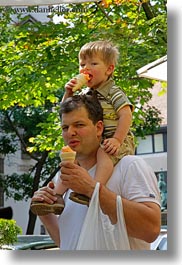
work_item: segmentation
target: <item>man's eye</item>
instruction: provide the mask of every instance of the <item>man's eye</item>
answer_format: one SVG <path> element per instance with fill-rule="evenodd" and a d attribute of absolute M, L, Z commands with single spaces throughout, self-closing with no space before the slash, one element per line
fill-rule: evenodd
<path fill-rule="evenodd" d="M 78 126 L 76 127 L 83 127 L 85 125 L 81 123 L 80 123 L 76 125 Z"/>
<path fill-rule="evenodd" d="M 62 131 L 67 131 L 68 127 L 62 127 Z"/>

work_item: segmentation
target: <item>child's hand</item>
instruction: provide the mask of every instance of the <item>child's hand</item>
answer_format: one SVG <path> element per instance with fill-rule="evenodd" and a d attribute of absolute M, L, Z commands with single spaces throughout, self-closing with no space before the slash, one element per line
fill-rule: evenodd
<path fill-rule="evenodd" d="M 72 90 L 77 83 L 77 82 L 76 78 L 72 78 L 71 81 L 70 79 L 68 83 L 66 83 L 65 88 L 66 93 L 70 96 L 74 95 L 73 94 L 73 91 Z"/>
<path fill-rule="evenodd" d="M 120 143 L 118 139 L 114 138 L 107 138 L 109 139 L 105 139 L 103 143 L 104 148 L 105 152 L 111 155 L 116 155 L 114 156 L 118 155 L 120 146 Z"/>

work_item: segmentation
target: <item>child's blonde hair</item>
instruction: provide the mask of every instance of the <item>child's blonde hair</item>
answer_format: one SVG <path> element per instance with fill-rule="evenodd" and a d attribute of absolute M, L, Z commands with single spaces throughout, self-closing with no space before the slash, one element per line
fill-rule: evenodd
<path fill-rule="evenodd" d="M 95 41 L 87 43 L 83 46 L 81 48 L 79 54 L 79 59 L 85 59 L 88 55 L 88 57 L 92 57 L 95 55 L 101 56 L 100 57 L 106 65 L 112 64 L 116 65 L 119 57 L 119 53 L 118 49 L 111 41 L 103 40 L 98 40 L 100 41 Z"/>

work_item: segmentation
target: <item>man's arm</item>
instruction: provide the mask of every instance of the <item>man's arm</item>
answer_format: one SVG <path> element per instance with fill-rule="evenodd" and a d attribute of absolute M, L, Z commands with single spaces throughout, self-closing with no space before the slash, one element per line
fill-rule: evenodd
<path fill-rule="evenodd" d="M 160 207 L 156 203 L 150 202 L 143 202 L 141 203 L 132 201 L 122 198 L 123 209 L 128 235 L 133 237 L 138 238 L 150 243 L 154 241 L 157 237 L 160 231 L 160 214 L 161 216 Z M 117 222 L 116 205 L 116 199 L 117 195 L 109 190 L 103 185 L 100 190 L 100 196 L 99 194 L 101 209 L 102 207 L 103 212 L 109 216 L 111 221 L 113 224 Z"/>
<path fill-rule="evenodd" d="M 45 226 L 52 239 L 53 239 L 55 243 L 59 248 L 60 244 L 60 234 L 59 229 L 58 220 L 57 216 L 51 213 L 44 216 L 39 216 L 39 217 L 41 221 Z M 53 182 L 49 182 L 49 184 L 45 187 L 40 188 L 40 189 L 35 192 L 32 198 L 32 202 L 38 202 L 36 201 L 45 202 L 51 204 L 52 204 L 57 200 L 56 193 L 54 188 L 54 184 Z"/>
<path fill-rule="evenodd" d="M 44 216 L 39 216 L 39 217 L 41 221 L 44 225 L 46 228 L 46 229 L 53 240 L 58 247 L 60 247 L 60 235 L 58 221 L 57 215 L 56 217 L 54 214 L 49 214 Z"/>

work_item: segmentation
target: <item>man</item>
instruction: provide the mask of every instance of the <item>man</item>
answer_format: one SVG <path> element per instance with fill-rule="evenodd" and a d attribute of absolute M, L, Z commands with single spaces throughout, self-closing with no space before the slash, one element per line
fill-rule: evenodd
<path fill-rule="evenodd" d="M 61 109 L 60 113 L 63 139 L 73 150 L 77 152 L 76 158 L 77 164 L 66 162 L 61 162 L 61 178 L 63 185 L 67 186 L 68 190 L 64 197 L 65 203 L 65 207 L 59 218 L 53 214 L 48 214 L 40 217 L 54 241 L 63 250 L 72 250 L 76 249 L 77 244 L 84 220 L 88 207 L 75 203 L 69 199 L 70 190 L 85 195 L 91 198 L 96 184 L 94 177 L 96 166 L 96 157 L 97 151 L 100 145 L 102 135 L 104 128 L 102 118 L 102 108 L 96 98 L 88 95 L 70 97 L 61 104 Z M 154 241 L 158 235 L 160 230 L 160 196 L 155 175 L 151 169 L 142 159 L 136 156 L 126 156 L 116 165 L 112 175 L 107 184 L 107 187 L 101 186 L 99 196 L 100 206 L 104 214 L 108 215 L 113 225 L 117 222 L 116 199 L 118 193 L 122 199 L 124 216 L 131 249 L 149 249 L 149 243 Z M 52 182 L 46 187 L 41 188 L 33 195 L 32 202 L 38 201 L 53 204 L 57 199 L 53 183 Z"/>

